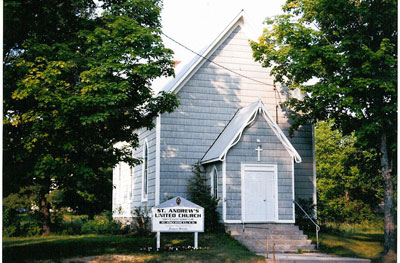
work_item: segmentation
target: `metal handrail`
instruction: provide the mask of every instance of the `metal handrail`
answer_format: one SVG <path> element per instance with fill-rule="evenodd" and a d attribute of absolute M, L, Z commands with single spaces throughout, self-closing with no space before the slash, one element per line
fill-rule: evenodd
<path fill-rule="evenodd" d="M 307 213 L 300 205 L 297 201 L 293 200 L 293 201 L 304 213 L 308 218 L 316 227 L 316 234 L 317 250 L 319 247 L 318 232 L 320 231 L 320 227 Z"/>

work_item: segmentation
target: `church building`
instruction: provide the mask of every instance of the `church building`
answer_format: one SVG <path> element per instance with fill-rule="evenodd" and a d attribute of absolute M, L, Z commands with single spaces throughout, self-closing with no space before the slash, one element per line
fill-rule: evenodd
<path fill-rule="evenodd" d="M 220 200 L 218 207 L 223 224 L 264 223 L 293 224 L 295 220 L 295 209 L 293 200 L 303 199 L 316 201 L 316 183 L 313 126 L 307 125 L 295 132 L 293 137 L 289 137 L 290 122 L 288 112 L 281 104 L 291 96 L 300 96 L 274 82 L 269 69 L 264 68 L 253 58 L 249 40 L 257 38 L 244 13 L 240 13 L 209 47 L 187 64 L 182 66 L 176 77 L 162 87 L 162 91 L 176 93 L 181 105 L 173 112 L 162 114 L 155 119 L 155 128 L 151 130 L 138 130 L 140 145 L 134 152 L 135 157 L 142 159 L 142 164 L 130 168 L 126 163 L 119 163 L 113 170 L 113 218 L 121 220 L 128 220 L 132 218 L 135 207 L 153 207 L 172 197 L 179 196 L 187 198 L 187 182 L 192 175 L 193 164 L 200 163 L 206 171 L 212 194 Z"/>

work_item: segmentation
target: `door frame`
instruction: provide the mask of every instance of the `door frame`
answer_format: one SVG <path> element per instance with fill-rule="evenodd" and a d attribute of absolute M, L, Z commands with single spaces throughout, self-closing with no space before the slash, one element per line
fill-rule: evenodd
<path fill-rule="evenodd" d="M 278 212 L 278 165 L 275 163 L 241 163 L 241 218 L 243 223 L 259 223 L 274 222 L 278 222 L 278 217 L 279 219 Z M 262 171 L 273 172 L 274 186 L 273 185 L 274 193 L 274 220 L 272 221 L 265 220 L 253 221 L 245 221 L 245 191 L 244 193 L 245 186 L 245 171 Z"/>

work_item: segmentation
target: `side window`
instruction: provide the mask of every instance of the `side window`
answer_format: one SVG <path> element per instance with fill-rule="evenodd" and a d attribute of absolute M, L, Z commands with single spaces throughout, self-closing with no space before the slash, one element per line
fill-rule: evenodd
<path fill-rule="evenodd" d="M 148 148 L 148 144 L 147 140 L 145 140 L 143 148 L 143 154 L 142 173 L 142 201 L 147 201 L 148 191 L 148 159 L 149 155 Z"/>
<path fill-rule="evenodd" d="M 214 166 L 212 170 L 211 177 L 211 193 L 214 198 L 218 198 L 218 173 L 216 167 Z"/>

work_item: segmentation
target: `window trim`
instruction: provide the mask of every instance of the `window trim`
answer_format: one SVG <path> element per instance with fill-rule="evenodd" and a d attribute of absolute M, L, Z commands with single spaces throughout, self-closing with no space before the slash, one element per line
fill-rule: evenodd
<path fill-rule="evenodd" d="M 142 195 L 141 201 L 144 202 L 148 201 L 148 197 L 149 181 L 148 163 L 149 159 L 149 148 L 147 138 L 144 141 L 142 153 L 142 161 L 143 159 L 142 166 L 142 184 L 141 182 L 142 188 Z M 145 170 L 146 172 L 146 192 L 145 189 Z M 146 170 L 145 168 L 146 166 Z"/>

